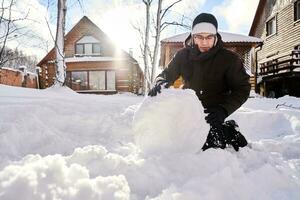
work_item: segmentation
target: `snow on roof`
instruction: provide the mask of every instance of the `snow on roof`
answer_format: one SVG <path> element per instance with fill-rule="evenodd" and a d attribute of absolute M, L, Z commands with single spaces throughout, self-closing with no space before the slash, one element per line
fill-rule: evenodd
<path fill-rule="evenodd" d="M 96 61 L 113 61 L 124 60 L 128 60 L 128 58 L 122 57 L 110 57 L 94 56 L 85 56 L 83 57 L 73 57 L 65 58 L 65 62 L 67 63 L 74 62 L 79 62 Z"/>
<path fill-rule="evenodd" d="M 221 34 L 222 40 L 226 43 L 235 42 L 252 43 L 260 43 L 264 41 L 260 38 L 249 36 L 233 33 L 223 32 L 219 32 L 220 36 Z M 162 40 L 162 42 L 184 42 L 190 33 L 191 32 L 187 32 L 185 33 L 179 34 L 172 37 L 167 38 Z"/>

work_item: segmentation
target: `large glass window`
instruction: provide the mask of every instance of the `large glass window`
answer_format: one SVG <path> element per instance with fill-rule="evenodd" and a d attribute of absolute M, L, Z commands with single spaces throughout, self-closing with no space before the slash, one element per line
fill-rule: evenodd
<path fill-rule="evenodd" d="M 266 26 L 267 32 L 267 36 L 271 35 L 276 33 L 276 17 L 271 18 L 269 21 L 268 20 Z"/>
<path fill-rule="evenodd" d="M 115 71 L 106 71 L 102 70 L 104 71 L 75 71 L 67 72 L 67 76 L 66 83 L 68 86 L 74 90 L 88 90 L 105 91 L 107 90 L 112 91 L 116 90 L 116 84 Z"/>
<path fill-rule="evenodd" d="M 88 78 L 87 74 L 88 75 L 86 71 L 79 71 L 77 72 L 72 72 L 71 75 L 72 89 L 77 90 L 84 90 L 88 89 Z"/>
<path fill-rule="evenodd" d="M 89 72 L 90 80 L 89 78 L 90 82 L 90 90 L 104 90 L 106 89 L 105 82 L 105 71 L 91 71 Z"/>
<path fill-rule="evenodd" d="M 107 71 L 107 90 L 115 90 L 115 81 L 116 83 L 115 78 L 115 71 Z"/>

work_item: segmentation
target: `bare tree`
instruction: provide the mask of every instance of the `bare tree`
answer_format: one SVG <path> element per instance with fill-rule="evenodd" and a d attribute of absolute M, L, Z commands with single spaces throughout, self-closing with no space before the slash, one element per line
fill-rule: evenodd
<path fill-rule="evenodd" d="M 172 25 L 187 27 L 187 28 L 189 27 L 182 23 L 180 23 L 175 21 L 171 22 L 164 21 L 164 19 L 168 11 L 176 4 L 182 1 L 183 0 L 178 0 L 167 6 L 167 8 L 163 9 L 162 8 L 162 4 L 163 0 L 158 0 L 157 12 L 156 13 L 155 33 L 155 40 L 153 53 L 152 68 L 151 77 L 151 81 L 153 84 L 156 74 L 156 70 L 158 66 L 158 52 L 160 45 L 160 37 L 161 33 L 167 26 Z"/>
<path fill-rule="evenodd" d="M 1 2 L 0 9 L 0 67 L 2 66 L 11 59 L 14 57 L 11 57 L 5 56 L 7 52 L 7 43 L 8 41 L 16 39 L 16 38 L 26 34 L 25 32 L 24 32 L 20 34 L 20 32 L 24 27 L 17 26 L 16 22 L 24 20 L 27 18 L 29 11 L 22 17 L 18 18 L 14 18 L 12 14 L 13 8 L 13 7 L 16 3 L 16 0 L 9 0 L 11 1 L 6 0 L 2 0 Z"/>
<path fill-rule="evenodd" d="M 63 86 L 65 83 L 66 71 L 66 67 L 64 57 L 64 44 L 65 26 L 66 6 L 66 0 L 58 0 L 57 9 L 57 22 L 56 37 L 55 44 L 56 62 L 55 60 L 56 68 L 56 76 L 55 85 L 58 85 Z"/>
<path fill-rule="evenodd" d="M 147 94 L 148 87 L 148 83 L 150 83 L 150 76 L 148 76 L 149 64 L 149 57 L 150 53 L 149 48 L 149 42 L 150 24 L 150 9 L 152 1 L 153 0 L 143 0 L 144 5 L 145 3 L 146 9 L 146 20 L 145 33 L 143 53 L 144 67 L 144 79 L 143 90 L 144 94 Z"/>
<path fill-rule="evenodd" d="M 142 0 L 146 7 L 146 17 L 145 26 L 143 30 L 140 26 L 133 26 L 139 33 L 143 44 L 141 48 L 144 64 L 144 79 L 143 90 L 144 94 L 147 94 L 147 90 L 151 83 L 153 83 L 156 75 L 156 70 L 158 66 L 158 59 L 159 57 L 158 53 L 160 45 L 160 40 L 161 32 L 167 27 L 171 25 L 180 26 L 187 28 L 188 27 L 184 23 L 175 21 L 169 22 L 165 19 L 167 14 L 170 10 L 174 6 L 183 0 L 177 0 L 172 3 L 165 8 L 162 7 L 163 0 L 158 0 L 157 5 L 157 9 L 152 23 L 150 22 L 151 14 L 150 9 L 151 11 L 151 6 L 154 0 Z M 150 32 L 154 29 L 153 33 L 154 37 L 154 45 L 152 50 L 150 47 Z"/>
<path fill-rule="evenodd" d="M 5 56 L 6 61 L 7 62 L 3 63 L 2 67 L 7 67 L 12 68 L 19 69 L 20 66 L 26 66 L 27 71 L 33 72 L 34 74 L 37 61 L 37 57 L 35 56 L 30 56 L 26 55 L 23 51 L 18 49 L 19 48 L 11 49 L 5 46 L 5 49 L 3 53 L 4 58 Z"/>
<path fill-rule="evenodd" d="M 66 19 L 67 5 L 66 7 L 67 0 L 57 0 L 57 22 L 56 27 L 55 48 L 55 52 L 56 58 L 55 62 L 56 72 L 55 85 L 63 86 L 65 85 L 66 71 L 65 57 L 64 50 L 64 45 L 65 29 Z M 51 31 L 49 23 L 47 19 L 45 18 L 49 31 L 53 40 L 54 40 L 54 37 Z M 83 5 L 82 0 L 76 0 L 82 10 L 83 10 Z M 54 2 L 52 0 L 48 0 L 47 10 L 49 9 L 50 5 L 50 4 Z"/>

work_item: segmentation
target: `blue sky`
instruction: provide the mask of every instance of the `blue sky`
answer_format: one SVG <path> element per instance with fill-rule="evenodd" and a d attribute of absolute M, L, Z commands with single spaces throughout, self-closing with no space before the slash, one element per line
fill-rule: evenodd
<path fill-rule="evenodd" d="M 174 7 L 181 7 L 181 5 L 186 3 L 189 4 L 191 9 L 187 9 L 185 12 L 186 15 L 190 10 L 192 12 L 187 16 L 191 19 L 201 12 L 207 12 L 215 14 L 218 20 L 220 30 L 230 31 L 230 24 L 235 22 L 228 21 L 225 16 L 218 11 L 228 8 L 233 4 L 238 4 L 235 2 L 242 2 L 241 5 L 245 5 L 245 7 L 250 9 L 250 13 L 254 13 L 250 17 L 247 12 L 245 17 L 252 18 L 236 29 L 231 31 L 244 34 L 248 34 L 251 24 L 254 15 L 258 2 L 258 0 L 191 0 L 183 0 L 179 5 Z M 68 18 L 67 25 L 69 30 L 75 23 L 73 19 L 78 19 L 85 15 L 93 19 L 94 13 L 93 9 L 99 10 L 99 17 L 101 17 L 104 13 L 114 9 L 121 8 L 127 6 L 138 5 L 142 5 L 142 0 L 109 0 L 111 1 L 103 0 L 80 0 L 82 8 L 79 4 L 77 0 L 68 0 Z M 54 23 L 56 22 L 56 2 L 50 0 L 50 7 L 49 11 L 51 14 L 51 22 Z M 44 6 L 48 6 L 48 0 L 37 0 Z M 156 8 L 156 1 L 154 0 L 153 7 Z M 239 12 L 236 10 L 232 10 L 231 12 Z M 172 2 L 172 0 L 168 0 L 168 2 Z M 245 9 L 241 8 L 241 12 Z M 249 8 L 248 5 L 252 5 Z M 171 16 L 173 14 L 168 14 Z M 100 8 L 103 7 L 103 10 Z"/>
<path fill-rule="evenodd" d="M 106 33 L 109 35 L 116 44 L 125 50 L 130 48 L 139 49 L 140 37 L 132 26 L 142 26 L 145 14 L 145 7 L 141 0 L 79 0 L 83 4 L 80 6 L 77 0 L 67 0 L 68 4 L 66 24 L 66 30 L 69 31 L 83 16 L 87 16 Z M 219 21 L 219 30 L 247 35 L 249 31 L 257 6 L 259 0 L 185 0 L 175 5 L 165 18 L 169 21 L 180 21 L 184 15 L 184 23 L 189 26 L 192 22 L 193 18 L 202 12 L 206 12 L 213 13 Z M 47 28 L 46 19 L 48 20 L 52 34 L 55 34 L 56 18 L 56 0 L 51 0 L 48 8 L 48 0 L 18 0 L 19 7 L 20 11 L 26 9 L 30 10 L 29 17 L 38 23 L 27 25 L 42 38 L 46 40 L 49 51 L 53 46 L 53 41 L 49 29 Z M 189 31 L 188 29 L 179 27 L 171 27 L 162 32 L 161 39 L 175 35 L 180 33 Z M 37 51 L 29 46 L 23 50 L 29 52 L 39 53 L 38 57 L 44 56 L 47 51 L 47 49 Z M 163 8 L 175 1 L 173 0 L 164 0 Z M 156 10 L 156 0 L 154 1 L 152 11 Z M 16 41 L 14 45 L 18 45 Z M 46 43 L 42 42 L 43 46 Z"/>

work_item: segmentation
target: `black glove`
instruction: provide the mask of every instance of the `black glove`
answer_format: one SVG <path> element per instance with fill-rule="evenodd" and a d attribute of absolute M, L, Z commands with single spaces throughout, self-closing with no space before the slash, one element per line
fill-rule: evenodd
<path fill-rule="evenodd" d="M 221 129 L 213 127 L 210 128 L 206 141 L 203 146 L 202 149 L 204 151 L 210 148 L 219 148 L 223 149 L 226 148 L 226 145 L 230 145 L 236 150 L 234 151 L 238 151 L 240 147 L 245 147 L 248 143 L 246 139 L 238 130 L 238 126 L 234 120 L 228 120 L 223 124 Z"/>
<path fill-rule="evenodd" d="M 203 146 L 202 149 L 204 151 L 210 148 L 219 148 L 224 149 L 226 146 L 226 138 L 221 127 L 221 129 L 215 127 L 211 127 L 208 134 L 206 141 Z"/>
<path fill-rule="evenodd" d="M 225 119 L 228 115 L 227 111 L 221 106 L 217 105 L 219 106 L 214 106 L 206 108 L 203 112 L 208 114 L 205 118 L 206 122 L 212 126 L 210 127 L 215 127 L 219 129 L 222 129 L 222 124 L 223 124 Z"/>
<path fill-rule="evenodd" d="M 238 129 L 238 127 L 237 123 L 233 120 L 229 120 L 225 122 L 223 126 L 224 135 L 225 135 L 227 143 L 228 144 L 232 145 L 235 150 L 238 151 L 239 149 L 239 147 L 245 147 L 248 143 L 246 139 L 240 132 Z"/>
<path fill-rule="evenodd" d="M 159 93 L 161 93 L 161 88 L 164 83 L 166 85 L 163 87 L 168 88 L 169 86 L 168 81 L 167 81 L 164 79 L 160 79 L 158 80 L 157 80 L 154 86 L 152 86 L 154 87 L 150 89 L 148 93 L 148 96 L 152 96 L 151 97 L 155 96 Z"/>

